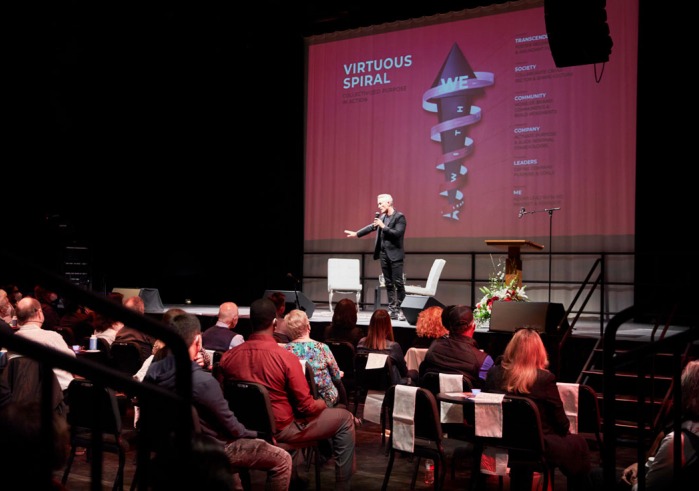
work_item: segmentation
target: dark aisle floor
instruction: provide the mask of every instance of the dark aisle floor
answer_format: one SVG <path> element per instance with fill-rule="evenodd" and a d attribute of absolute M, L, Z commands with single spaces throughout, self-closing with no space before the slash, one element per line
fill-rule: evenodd
<path fill-rule="evenodd" d="M 381 439 L 380 426 L 370 422 L 365 422 L 356 430 L 356 459 L 357 469 L 353 481 L 353 489 L 365 491 L 380 490 L 388 461 Z M 388 488 L 392 490 L 402 490 L 409 489 L 414 464 L 408 457 L 396 457 Z M 75 459 L 67 485 L 70 491 L 90 491 L 90 468 L 85 456 L 80 456 Z M 453 480 L 448 469 L 444 487 L 444 491 L 469 489 L 471 460 L 466 457 L 457 461 L 455 476 Z M 105 465 L 103 477 L 103 489 L 111 490 L 117 466 L 117 460 L 115 454 L 105 454 Z M 334 479 L 334 465 L 331 459 L 324 466 L 321 473 L 321 490 L 333 489 Z M 124 489 L 129 490 L 133 478 L 136 452 L 134 448 L 129 451 L 126 461 Z M 632 461 L 635 450 L 629 447 L 618 447 L 617 465 L 621 465 Z M 553 491 L 566 491 L 566 478 L 557 470 L 554 480 L 555 487 Z M 483 491 L 499 491 L 498 478 L 488 476 Z M 254 491 L 263 490 L 264 477 L 263 473 L 253 472 Z M 423 482 L 423 469 L 420 469 L 415 489 L 426 490 L 433 488 Z M 309 472 L 309 490 L 315 490 L 314 474 Z M 599 462 L 599 453 L 593 450 L 593 463 Z M 509 480 L 505 476 L 503 491 L 507 491 L 509 487 Z M 63 475 L 61 471 L 56 473 L 58 480 Z"/>

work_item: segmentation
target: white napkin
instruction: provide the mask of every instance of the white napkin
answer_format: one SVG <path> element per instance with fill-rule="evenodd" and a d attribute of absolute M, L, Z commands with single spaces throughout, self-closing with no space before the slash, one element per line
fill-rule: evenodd
<path fill-rule="evenodd" d="M 508 455 L 507 451 L 499 448 L 488 446 L 484 446 L 481 458 L 480 472 L 484 474 L 503 476 L 507 474 Z"/>
<path fill-rule="evenodd" d="M 375 423 L 380 424 L 381 410 L 385 393 L 384 391 L 369 390 L 364 404 L 363 419 Z M 384 369 L 388 355 L 379 353 L 369 353 L 368 355 L 365 369 Z"/>
<path fill-rule="evenodd" d="M 475 436 L 502 438 L 503 413 L 502 408 L 503 394 L 481 392 L 474 397 L 475 407 Z"/>
<path fill-rule="evenodd" d="M 558 382 L 557 385 L 566 415 L 570 422 L 570 432 L 574 434 L 578 434 L 578 406 L 579 384 L 575 383 L 568 383 Z"/>
<path fill-rule="evenodd" d="M 363 414 L 363 419 L 377 424 L 381 424 L 381 412 L 383 401 L 385 395 L 385 391 L 369 390 L 364 403 Z"/>
<path fill-rule="evenodd" d="M 502 403 L 504 398 L 504 394 L 480 392 L 474 398 L 475 408 L 475 436 L 502 438 L 502 433 L 503 418 Z M 485 446 L 481 458 L 481 472 L 486 474 L 497 475 L 505 475 L 507 471 L 508 454 L 506 450 Z"/>
<path fill-rule="evenodd" d="M 440 423 L 463 423 L 463 406 L 459 404 L 455 404 L 446 402 L 441 402 L 440 407 Z M 439 373 L 439 392 L 463 392 L 463 375 L 459 374 L 451 374 Z"/>
<path fill-rule="evenodd" d="M 382 368 L 385 366 L 388 355 L 387 354 L 373 353 L 369 353 L 368 356 L 366 365 L 365 369 L 375 369 Z"/>
<path fill-rule="evenodd" d="M 412 453 L 414 449 L 414 443 L 415 437 L 414 428 L 414 418 L 417 387 L 404 385 L 395 385 L 395 397 L 393 411 L 393 426 L 392 430 L 393 446 L 395 449 Z"/>

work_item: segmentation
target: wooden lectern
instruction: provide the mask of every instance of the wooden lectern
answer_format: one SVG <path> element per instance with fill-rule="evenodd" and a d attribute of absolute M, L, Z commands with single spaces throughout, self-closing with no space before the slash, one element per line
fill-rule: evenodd
<path fill-rule="evenodd" d="M 508 240 L 485 240 L 486 244 L 490 246 L 507 247 L 508 253 L 508 258 L 506 262 L 505 280 L 507 285 L 516 277 L 518 286 L 522 286 L 522 265 L 520 252 L 522 248 L 531 249 L 542 250 L 544 246 L 527 240 L 517 239 L 510 239 Z"/>

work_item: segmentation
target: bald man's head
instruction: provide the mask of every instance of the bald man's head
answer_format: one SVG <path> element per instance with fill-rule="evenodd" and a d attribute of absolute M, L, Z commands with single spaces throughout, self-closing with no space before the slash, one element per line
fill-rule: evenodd
<path fill-rule="evenodd" d="M 233 302 L 225 302 L 219 306 L 218 321 L 228 324 L 230 329 L 234 329 L 237 324 L 238 320 L 238 306 Z"/>

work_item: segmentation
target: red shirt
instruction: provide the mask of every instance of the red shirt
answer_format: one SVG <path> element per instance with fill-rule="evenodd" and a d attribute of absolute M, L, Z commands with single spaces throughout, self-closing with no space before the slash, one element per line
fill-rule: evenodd
<path fill-rule="evenodd" d="M 279 346 L 273 336 L 254 332 L 246 342 L 225 352 L 221 358 L 219 367 L 223 378 L 260 383 L 268 389 L 277 431 L 283 430 L 297 418 L 302 419 L 312 418 L 321 412 L 326 405 L 321 399 L 322 405 L 318 404 L 310 394 L 309 387 L 298 358 L 294 354 Z"/>

